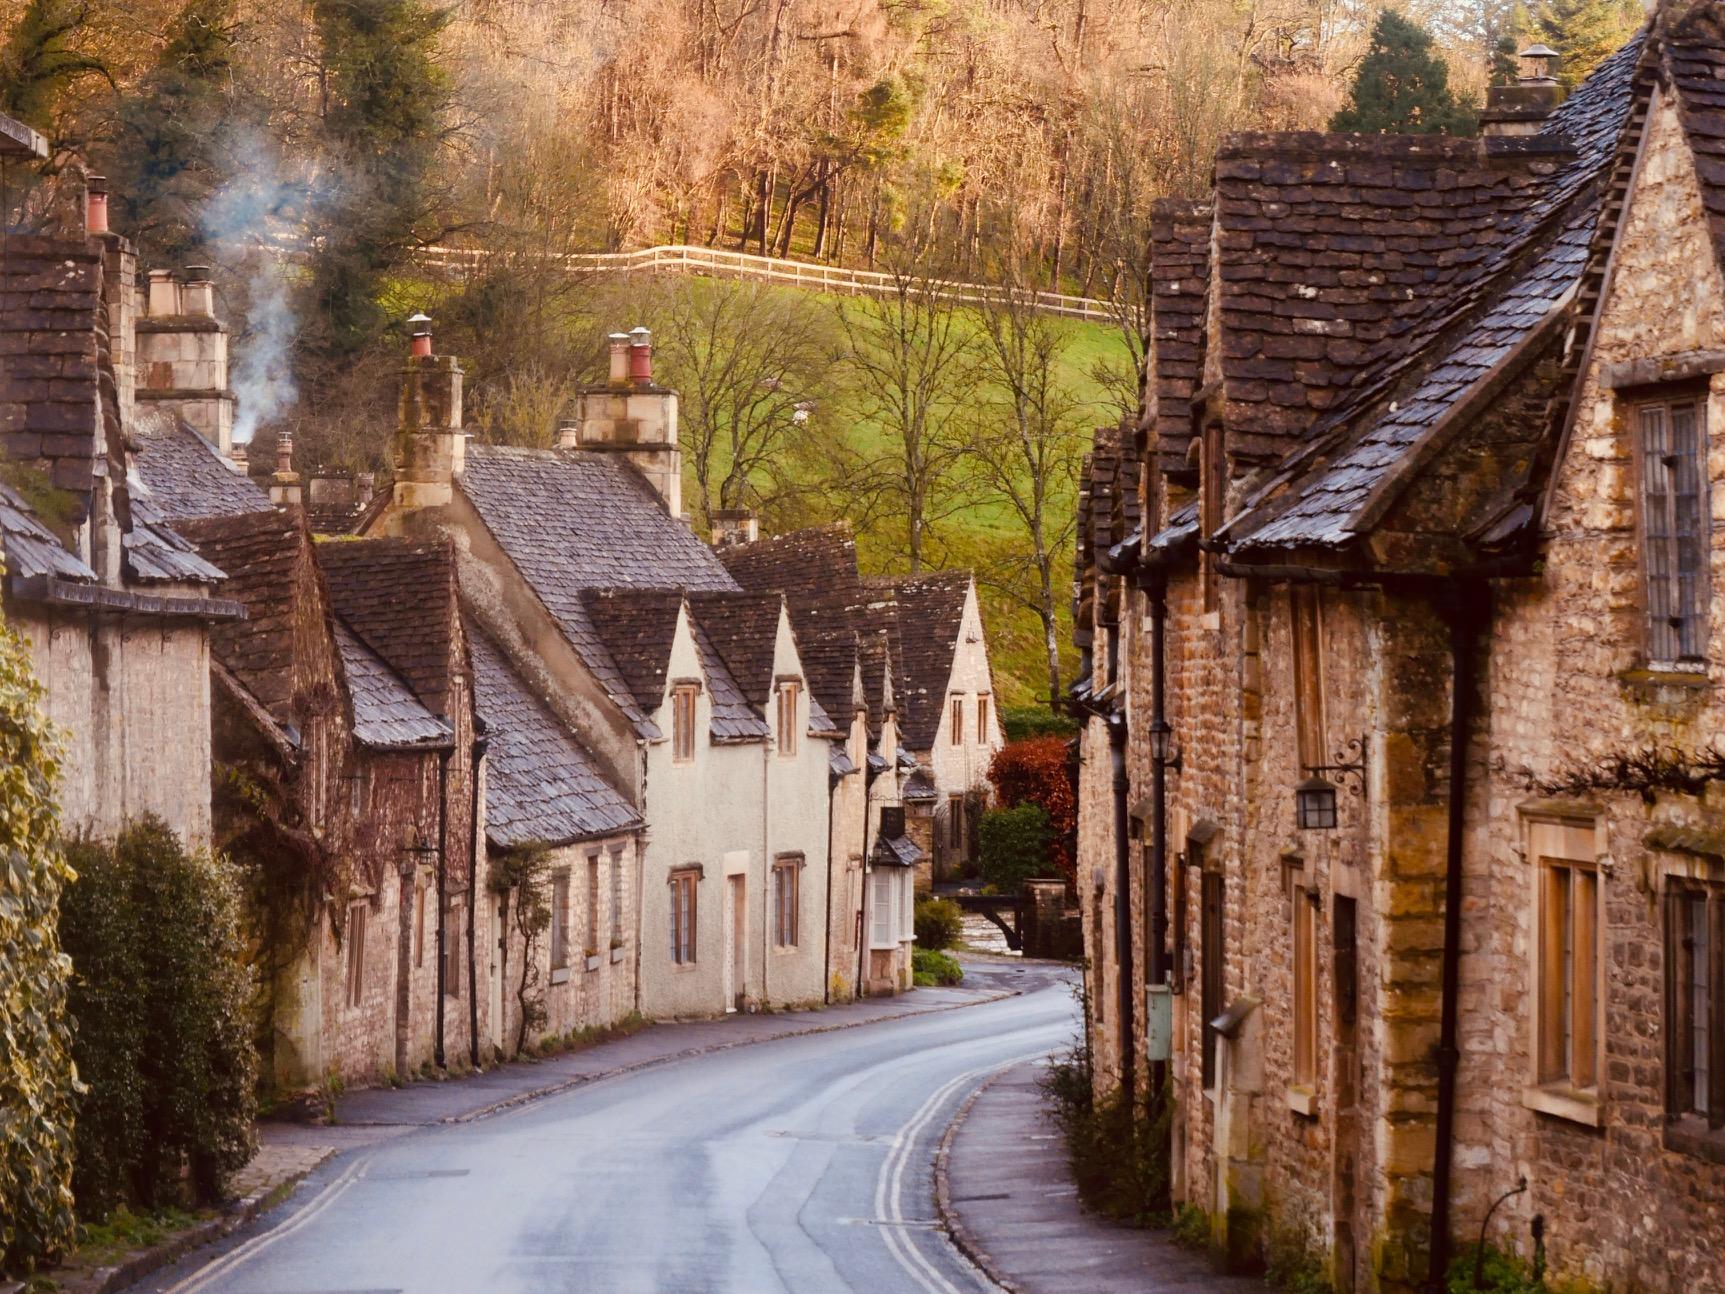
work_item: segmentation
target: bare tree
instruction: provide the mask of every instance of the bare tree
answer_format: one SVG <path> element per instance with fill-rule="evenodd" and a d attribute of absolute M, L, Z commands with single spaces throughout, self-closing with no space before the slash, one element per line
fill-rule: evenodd
<path fill-rule="evenodd" d="M 905 526 L 905 555 L 911 574 L 922 570 L 932 526 L 968 505 L 965 471 L 970 460 L 966 412 L 980 357 L 974 322 L 940 295 L 938 284 L 904 267 L 893 271 L 892 292 L 881 297 L 843 302 L 833 310 L 843 348 L 838 364 L 848 404 L 860 427 L 846 454 L 840 483 L 852 509 L 894 517 Z"/>
<path fill-rule="evenodd" d="M 1030 291 L 1015 287 L 980 308 L 983 380 L 970 451 L 973 468 L 985 495 L 1001 504 L 1024 542 L 1012 542 L 997 574 L 991 579 L 1005 596 L 1032 612 L 1040 623 L 1046 659 L 1049 704 L 1061 698 L 1060 638 L 1057 625 L 1059 573 L 1068 567 L 1075 524 L 1074 492 L 1089 410 L 1067 380 L 1064 361 L 1070 338 L 1070 327 L 1036 310 Z"/>

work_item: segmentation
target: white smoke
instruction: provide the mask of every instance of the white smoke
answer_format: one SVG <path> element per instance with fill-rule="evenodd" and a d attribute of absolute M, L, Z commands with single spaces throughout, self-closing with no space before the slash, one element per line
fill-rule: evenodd
<path fill-rule="evenodd" d="M 298 394 L 292 375 L 288 352 L 297 328 L 285 277 L 286 257 L 300 244 L 306 185 L 283 175 L 273 144 L 257 132 L 245 130 L 228 141 L 226 153 L 235 160 L 234 176 L 213 195 L 200 217 L 203 231 L 220 263 L 243 279 L 247 300 L 246 325 L 235 341 L 229 380 L 238 400 L 232 439 L 238 444 L 249 443 L 258 426 L 281 415 L 297 402 Z"/>

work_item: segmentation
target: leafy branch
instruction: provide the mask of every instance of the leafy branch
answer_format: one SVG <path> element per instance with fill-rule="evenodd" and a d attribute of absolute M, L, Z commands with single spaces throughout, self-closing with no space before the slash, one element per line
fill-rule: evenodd
<path fill-rule="evenodd" d="M 1583 763 L 1575 764 L 1546 779 L 1530 777 L 1531 784 L 1543 794 L 1553 796 L 1577 795 L 1592 792 L 1637 792 L 1649 803 L 1660 792 L 1700 796 L 1710 783 L 1725 781 L 1725 751 L 1715 742 L 1694 751 L 1675 746 L 1648 745 L 1628 750 L 1611 751 Z"/>

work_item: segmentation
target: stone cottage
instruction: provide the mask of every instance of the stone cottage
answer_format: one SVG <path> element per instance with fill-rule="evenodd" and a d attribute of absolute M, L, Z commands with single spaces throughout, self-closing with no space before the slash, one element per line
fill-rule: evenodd
<path fill-rule="evenodd" d="M 127 441 L 137 428 L 136 326 L 139 310 L 134 249 L 107 226 L 107 192 L 99 176 L 77 185 L 69 172 L 62 185 L 76 190 L 76 212 L 57 216 L 36 232 L 19 232 L 11 211 L 0 211 L 0 542 L 5 620 L 27 641 L 33 670 L 46 690 L 45 709 L 66 740 L 60 789 L 62 820 L 72 829 L 110 835 L 138 815 L 156 813 L 190 845 L 207 843 L 210 826 L 210 626 L 231 623 L 243 610 L 223 593 L 223 573 L 174 530 L 148 499 L 135 497 L 127 473 Z M 29 128 L 0 115 L 0 160 L 42 158 L 47 144 Z"/>
<path fill-rule="evenodd" d="M 1244 1265 L 1277 1251 L 1318 1265 L 1339 1290 L 1413 1290 L 1490 1214 L 1493 1243 L 1600 1286 L 1666 1291 L 1720 1290 L 1725 1224 L 1714 1014 L 1720 993 L 1711 659 L 1721 640 L 1710 610 L 1708 430 L 1720 383 L 1719 93 L 1725 38 L 1717 6 L 1671 4 L 1530 132 L 1475 140 L 1317 135 L 1231 136 L 1218 155 L 1211 202 L 1160 204 L 1152 227 L 1153 299 L 1142 420 L 1099 436 L 1086 471 L 1080 544 L 1079 641 L 1090 665 L 1073 698 L 1084 714 L 1079 876 L 1090 960 L 1089 1022 L 1103 1083 L 1174 1095 L 1173 1191 L 1208 1214 L 1217 1257 Z M 1550 106 L 1558 92 L 1535 56 L 1518 100 Z"/>
<path fill-rule="evenodd" d="M 927 854 L 909 838 L 903 815 L 886 812 L 901 805 L 898 724 L 888 628 L 868 612 L 871 598 L 858 572 L 854 540 L 843 524 L 801 530 L 762 541 L 751 534 L 714 536 L 721 561 L 743 588 L 784 596 L 813 694 L 831 720 L 844 730 L 844 740 L 831 751 L 829 999 L 908 988 L 912 983 L 914 870 Z"/>
<path fill-rule="evenodd" d="M 699 1014 L 819 1001 L 827 986 L 827 817 L 832 745 L 844 738 L 813 697 L 782 598 L 747 595 L 681 518 L 675 393 L 652 382 L 650 339 L 643 333 L 613 336 L 610 380 L 582 392 L 579 420 L 560 449 L 539 451 L 468 444 L 462 421 L 461 370 L 453 357 L 432 355 L 429 331 L 419 333 L 404 377 L 392 492 L 359 527 L 366 535 L 449 536 L 456 549 L 464 611 L 533 697 L 580 737 L 597 773 L 648 824 L 636 868 L 638 1002 L 648 1016 Z M 502 926 L 496 901 L 487 919 Z"/>

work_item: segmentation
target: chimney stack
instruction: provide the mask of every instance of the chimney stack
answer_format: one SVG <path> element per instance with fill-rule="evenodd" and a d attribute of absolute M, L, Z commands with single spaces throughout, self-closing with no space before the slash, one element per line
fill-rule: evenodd
<path fill-rule="evenodd" d="M 276 469 L 271 478 L 269 493 L 273 504 L 280 508 L 296 508 L 301 505 L 302 497 L 300 477 L 293 469 L 292 458 L 292 432 L 284 426 L 278 432 L 276 446 Z"/>
<path fill-rule="evenodd" d="M 578 393 L 572 440 L 567 439 L 568 423 L 559 427 L 558 447 L 620 454 L 635 465 L 655 488 L 672 516 L 682 516 L 681 459 L 678 437 L 678 398 L 676 392 L 653 383 L 651 332 L 642 326 L 628 333 L 614 332 L 607 335 L 609 366 L 607 382 L 582 388 Z"/>
<path fill-rule="evenodd" d="M 179 277 L 167 269 L 149 270 L 143 298 L 143 314 L 136 322 L 138 401 L 184 420 L 228 457 L 233 458 L 232 432 L 236 400 L 229 386 L 229 338 L 225 325 L 215 317 L 213 284 L 208 266 L 188 266 Z"/>
<path fill-rule="evenodd" d="M 462 369 L 454 356 L 434 355 L 431 320 L 421 312 L 410 319 L 412 339 L 401 383 L 394 455 L 394 505 L 404 510 L 448 505 L 453 500 L 453 482 L 464 470 L 466 436 L 463 427 Z"/>
<path fill-rule="evenodd" d="M 759 536 L 759 523 L 753 509 L 743 508 L 739 509 L 718 509 L 712 513 L 712 546 L 721 549 L 755 543 Z"/>
<path fill-rule="evenodd" d="M 573 449 L 580 446 L 579 421 L 572 418 L 559 419 L 555 442 L 556 447 L 560 449 Z"/>
<path fill-rule="evenodd" d="M 1535 44 L 1520 52 L 1521 73 L 1516 84 L 1488 87 L 1485 107 L 1480 116 L 1480 133 L 1484 137 L 1528 136 L 1538 133 L 1547 118 L 1563 97 L 1561 87 L 1553 74 L 1560 54 L 1543 44 Z"/>
<path fill-rule="evenodd" d="M 109 234 L 109 201 L 106 177 L 99 175 L 87 175 L 86 180 L 86 232 L 92 235 Z"/>

